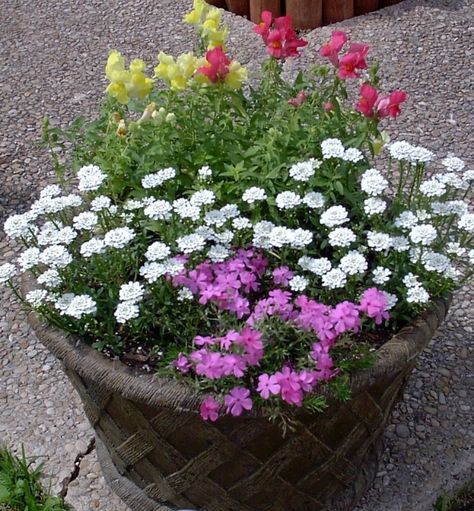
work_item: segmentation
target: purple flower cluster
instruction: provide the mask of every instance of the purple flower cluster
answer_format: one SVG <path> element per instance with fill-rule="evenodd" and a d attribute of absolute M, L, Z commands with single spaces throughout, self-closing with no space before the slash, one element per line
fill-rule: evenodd
<path fill-rule="evenodd" d="M 224 379 L 232 385 L 236 378 L 248 384 L 232 387 L 223 397 L 223 404 L 227 414 L 237 416 L 253 408 L 252 392 L 264 401 L 276 396 L 289 405 L 302 406 L 305 394 L 312 392 L 320 382 L 330 380 L 337 372 L 330 351 L 339 336 L 348 331 L 357 332 L 361 327 L 363 314 L 379 324 L 388 317 L 386 296 L 373 287 L 365 291 L 358 305 L 348 301 L 341 302 L 333 307 L 316 302 L 304 295 L 294 296 L 287 290 L 276 288 L 269 291 L 267 297 L 252 303 L 252 294 L 260 289 L 268 262 L 259 252 L 252 250 L 239 250 L 234 257 L 222 263 L 203 262 L 192 270 L 183 272 L 172 280 L 175 287 L 185 286 L 198 297 L 201 304 L 216 303 L 221 310 L 229 311 L 246 322 L 241 331 L 231 330 L 222 336 L 196 336 L 193 341 L 195 349 L 187 354 L 181 353 L 173 363 L 176 369 L 184 374 L 190 373 L 207 380 L 216 382 Z M 272 355 L 272 339 L 265 338 L 259 329 L 269 317 L 277 317 L 282 321 L 291 325 L 295 330 L 314 334 L 314 341 L 308 345 L 308 355 L 304 361 L 287 360 L 277 372 L 261 370 L 259 375 L 257 367 L 272 367 L 265 359 L 266 354 Z M 221 405 L 213 395 L 207 395 L 202 402 L 200 410 L 203 420 L 217 421 Z M 272 271 L 273 283 L 285 287 L 293 275 L 287 267 L 280 267 Z M 252 379 L 248 377 L 250 368 L 254 368 Z M 299 370 L 293 369 L 298 361 L 298 367 L 308 366 Z"/>

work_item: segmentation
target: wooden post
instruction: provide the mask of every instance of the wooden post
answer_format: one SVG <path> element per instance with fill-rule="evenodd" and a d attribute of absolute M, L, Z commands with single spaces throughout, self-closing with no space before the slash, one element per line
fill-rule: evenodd
<path fill-rule="evenodd" d="M 378 6 L 379 0 L 354 0 L 354 15 L 356 16 L 368 13 L 374 11 L 378 9 Z"/>
<path fill-rule="evenodd" d="M 226 8 L 226 4 L 225 0 L 206 0 L 207 3 L 216 7 L 221 8 Z"/>
<path fill-rule="evenodd" d="M 354 4 L 353 0 L 323 0 L 323 24 L 325 25 L 338 22 L 350 18 L 354 17 Z"/>
<path fill-rule="evenodd" d="M 247 17 L 248 19 L 250 16 L 250 0 L 226 0 L 226 5 L 227 3 L 228 10 L 238 15 Z"/>
<path fill-rule="evenodd" d="M 379 0 L 379 8 L 381 8 L 393 5 L 400 3 L 401 0 Z"/>
<path fill-rule="evenodd" d="M 277 17 L 281 15 L 281 5 L 280 0 L 250 0 L 250 13 L 251 21 L 258 24 L 261 20 L 261 12 L 267 10 L 272 12 L 273 16 Z"/>
<path fill-rule="evenodd" d="M 286 0 L 286 14 L 292 17 L 293 25 L 296 29 L 311 29 L 319 27 L 322 25 L 322 0 Z"/>

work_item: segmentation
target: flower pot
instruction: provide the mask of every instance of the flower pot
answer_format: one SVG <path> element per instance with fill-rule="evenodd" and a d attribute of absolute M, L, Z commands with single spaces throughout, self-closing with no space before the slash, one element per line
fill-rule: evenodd
<path fill-rule="evenodd" d="M 206 0 L 207 3 L 213 6 L 220 8 L 226 8 L 226 4 L 225 0 Z"/>
<path fill-rule="evenodd" d="M 251 21 L 258 24 L 261 20 L 261 13 L 266 10 L 272 12 L 273 16 L 276 17 L 281 15 L 281 4 L 280 0 L 250 0 L 250 15 Z"/>
<path fill-rule="evenodd" d="M 238 15 L 247 17 L 248 19 L 250 16 L 250 0 L 226 0 L 228 10 Z"/>
<path fill-rule="evenodd" d="M 137 375 L 120 362 L 114 362 L 80 341 L 43 324 L 33 312 L 28 317 L 38 337 L 63 364 L 66 373 L 82 398 L 87 416 L 95 430 L 98 441 L 98 452 L 105 476 L 115 491 L 133 511 L 191 509 L 206 511 L 330 511 L 348 511 L 354 506 L 376 474 L 381 435 L 391 409 L 402 391 L 418 354 L 427 344 L 446 314 L 448 303 L 438 300 L 432 307 L 381 347 L 374 367 L 354 373 L 351 380 L 352 400 L 344 403 L 328 398 L 329 407 L 324 413 L 314 414 L 296 412 L 294 416 L 294 430 L 284 436 L 278 426 L 256 412 L 252 415 L 237 417 L 226 416 L 213 423 L 203 422 L 197 411 L 200 400 L 190 386 L 176 380 L 155 378 L 150 375 Z M 23 292 L 33 289 L 33 279 L 23 278 Z"/>
<path fill-rule="evenodd" d="M 321 26 L 322 22 L 322 0 L 286 0 L 286 14 L 291 16 L 295 28 L 300 29 L 312 29 Z"/>
<path fill-rule="evenodd" d="M 356 16 L 365 14 L 374 11 L 378 9 L 379 0 L 354 0 L 354 15 Z"/>
<path fill-rule="evenodd" d="M 354 16 L 354 0 L 323 0 L 323 4 L 322 8 L 323 14 L 323 24 L 325 25 L 338 22 L 350 18 Z"/>
<path fill-rule="evenodd" d="M 401 0 L 379 0 L 379 8 L 381 8 L 397 4 L 401 2 Z"/>

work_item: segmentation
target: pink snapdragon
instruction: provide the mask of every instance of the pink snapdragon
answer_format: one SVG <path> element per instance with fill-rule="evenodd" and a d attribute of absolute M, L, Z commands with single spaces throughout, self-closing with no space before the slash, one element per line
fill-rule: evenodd
<path fill-rule="evenodd" d="M 222 47 L 218 46 L 206 52 L 206 64 L 196 70 L 197 74 L 205 75 L 211 82 L 216 83 L 223 80 L 230 70 L 229 67 L 231 61 L 225 54 Z"/>
<path fill-rule="evenodd" d="M 357 72 L 368 68 L 365 58 L 369 49 L 368 45 L 357 43 L 353 43 L 349 49 L 348 53 L 339 60 L 338 69 L 338 75 L 340 79 L 359 78 L 360 74 Z"/>
<path fill-rule="evenodd" d="M 333 31 L 331 35 L 330 41 L 321 47 L 319 52 L 321 56 L 328 58 L 331 63 L 337 68 L 339 64 L 339 54 L 342 48 L 347 41 L 347 33 L 340 31 Z"/>
<path fill-rule="evenodd" d="M 306 101 L 307 97 L 305 92 L 304 91 L 300 91 L 295 97 L 288 100 L 288 104 L 296 108 L 299 107 Z"/>
<path fill-rule="evenodd" d="M 298 49 L 307 45 L 308 42 L 298 37 L 292 26 L 292 22 L 290 16 L 283 16 L 274 19 L 272 25 L 272 15 L 268 10 L 261 13 L 262 22 L 254 28 L 254 32 L 260 34 L 266 46 L 268 52 L 274 59 L 284 59 L 290 57 L 295 57 L 299 56 Z"/>
<path fill-rule="evenodd" d="M 387 96 L 379 96 L 378 91 L 372 86 L 368 84 L 362 84 L 360 91 L 360 97 L 355 106 L 356 110 L 357 110 L 367 117 L 379 118 L 390 117 L 394 118 L 398 116 L 401 111 L 400 104 L 406 100 L 408 96 L 404 91 L 395 91 Z"/>
<path fill-rule="evenodd" d="M 253 405 L 252 401 L 250 397 L 250 391 L 243 387 L 234 387 L 224 398 L 224 403 L 227 408 L 227 413 L 236 416 L 240 416 L 244 410 L 248 411 L 252 409 Z"/>
<path fill-rule="evenodd" d="M 395 91 L 387 96 L 378 99 L 376 106 L 378 115 L 382 118 L 385 117 L 390 117 L 395 118 L 401 113 L 400 104 L 408 99 L 408 95 L 403 91 Z"/>

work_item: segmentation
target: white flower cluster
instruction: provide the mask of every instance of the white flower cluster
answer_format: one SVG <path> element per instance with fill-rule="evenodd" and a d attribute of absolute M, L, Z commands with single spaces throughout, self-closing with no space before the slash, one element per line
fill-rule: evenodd
<path fill-rule="evenodd" d="M 410 272 L 403 278 L 403 282 L 407 288 L 407 302 L 415 304 L 425 304 L 429 302 L 430 298 L 429 294 L 419 281 L 417 276 Z"/>
<path fill-rule="evenodd" d="M 296 181 L 302 182 L 306 182 L 310 180 L 314 176 L 316 169 L 320 168 L 322 162 L 313 158 L 305 161 L 299 162 L 291 166 L 289 172 L 289 176 Z"/>
<path fill-rule="evenodd" d="M 338 158 L 343 158 L 345 153 L 345 149 L 342 143 L 339 139 L 331 138 L 325 140 L 321 143 L 321 147 L 323 159 Z"/>
<path fill-rule="evenodd" d="M 428 163 L 434 159 L 436 155 L 427 149 L 420 146 L 414 146 L 405 141 L 398 141 L 389 145 L 388 147 L 391 157 L 399 161 L 407 161 L 413 164 L 424 163 Z"/>
<path fill-rule="evenodd" d="M 370 196 L 375 197 L 379 196 L 386 190 L 388 186 L 388 182 L 376 168 L 371 168 L 364 172 L 361 178 L 361 189 Z"/>
<path fill-rule="evenodd" d="M 286 191 L 278 194 L 275 199 L 277 207 L 282 210 L 289 209 L 293 209 L 301 204 L 302 200 L 300 196 L 294 192 L 290 191 Z"/>
<path fill-rule="evenodd" d="M 98 189 L 102 184 L 105 180 L 107 176 L 98 166 L 94 165 L 87 165 L 89 166 L 84 166 L 77 172 L 77 176 L 79 180 L 78 189 L 82 192 L 94 191 Z"/>
<path fill-rule="evenodd" d="M 348 213 L 346 209 L 342 206 L 337 205 L 331 207 L 325 211 L 321 214 L 320 223 L 326 226 L 331 228 L 336 226 L 341 225 L 349 221 Z"/>
<path fill-rule="evenodd" d="M 256 202 L 265 200 L 267 197 L 267 195 L 264 189 L 257 187 L 251 187 L 246 190 L 242 196 L 242 200 L 247 203 L 249 204 L 253 204 Z"/>
<path fill-rule="evenodd" d="M 257 248 L 281 248 L 287 246 L 294 249 L 302 249 L 311 243 L 313 239 L 313 234 L 311 231 L 299 228 L 295 229 L 291 229 L 283 226 L 275 226 L 272 222 L 262 221 L 254 225 L 253 245 Z"/>
<path fill-rule="evenodd" d="M 165 182 L 169 180 L 174 179 L 176 175 L 176 170 L 170 167 L 168 168 L 162 169 L 154 173 L 149 174 L 143 177 L 141 182 L 144 189 L 149 189 L 155 188 L 161 186 Z"/>

